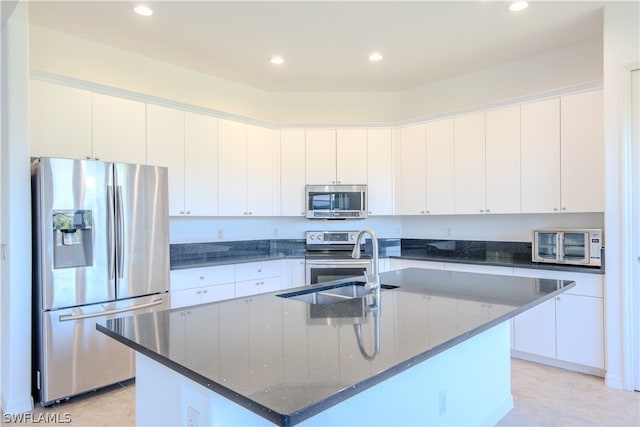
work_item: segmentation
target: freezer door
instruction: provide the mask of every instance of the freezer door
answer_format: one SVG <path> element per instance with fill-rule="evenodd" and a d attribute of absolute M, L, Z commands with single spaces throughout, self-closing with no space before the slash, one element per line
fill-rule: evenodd
<path fill-rule="evenodd" d="M 115 164 L 116 236 L 116 274 L 117 278 L 116 287 L 117 300 L 167 291 L 169 282 L 169 241 L 168 218 L 168 175 L 167 168 L 151 166 L 124 164 Z"/>
<path fill-rule="evenodd" d="M 36 374 L 36 388 L 40 390 L 40 402 L 46 404 L 128 379 L 135 376 L 135 355 L 133 350 L 96 330 L 96 323 L 116 318 L 168 308 L 168 298 L 166 294 L 115 302 L 44 312 L 41 318 L 43 332 L 38 349 L 38 362 Z M 156 323 L 157 328 L 167 327 Z M 149 321 L 149 317 L 141 321 Z"/>
<path fill-rule="evenodd" d="M 35 305 L 42 310 L 89 304 L 115 299 L 115 282 L 109 269 L 109 262 L 113 239 L 109 229 L 112 218 L 109 206 L 111 199 L 107 193 L 112 169 L 109 164 L 103 162 L 65 159 L 41 158 L 33 161 L 33 179 L 34 239 Z"/>

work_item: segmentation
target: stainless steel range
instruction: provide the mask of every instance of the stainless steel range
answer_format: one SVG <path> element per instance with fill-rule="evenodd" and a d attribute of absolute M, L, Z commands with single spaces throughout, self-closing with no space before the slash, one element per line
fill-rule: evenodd
<path fill-rule="evenodd" d="M 306 236 L 306 284 L 309 285 L 351 277 L 361 276 L 366 273 L 370 273 L 372 268 L 370 256 L 359 259 L 352 259 L 352 253 L 359 231 L 307 231 Z"/>

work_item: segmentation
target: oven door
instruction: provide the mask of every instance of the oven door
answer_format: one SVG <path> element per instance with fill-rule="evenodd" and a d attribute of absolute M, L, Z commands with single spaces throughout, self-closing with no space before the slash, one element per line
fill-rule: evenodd
<path fill-rule="evenodd" d="M 371 259 L 331 259 L 314 260 L 306 259 L 306 285 L 309 285 L 353 277 L 361 276 L 371 271 Z"/>

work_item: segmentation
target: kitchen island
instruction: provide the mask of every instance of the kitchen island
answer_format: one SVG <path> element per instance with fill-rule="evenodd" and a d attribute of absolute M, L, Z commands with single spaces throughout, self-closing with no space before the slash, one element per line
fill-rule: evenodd
<path fill-rule="evenodd" d="M 494 425 L 513 407 L 510 379 L 510 318 L 574 286 L 572 282 L 409 268 L 380 274 L 383 289 L 377 302 L 370 296 L 337 299 L 337 295 L 352 282 L 346 280 L 209 304 L 109 320 L 97 329 L 136 350 L 136 425 L 351 425 Z M 309 290 L 324 291 L 312 297 Z"/>

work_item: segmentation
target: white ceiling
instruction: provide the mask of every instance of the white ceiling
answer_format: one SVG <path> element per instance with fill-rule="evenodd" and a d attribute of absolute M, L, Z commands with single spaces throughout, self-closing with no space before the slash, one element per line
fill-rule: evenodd
<path fill-rule="evenodd" d="M 39 25 L 131 51 L 170 63 L 257 88 L 272 91 L 399 91 L 602 37 L 602 1 L 531 1 L 528 10 L 514 14 L 506 11 L 507 1 L 472 1 L 282 1 L 159 1 L 147 2 L 154 10 L 154 16 L 142 17 L 132 13 L 133 1 L 29 1 L 30 22 Z M 384 55 L 382 62 L 370 63 L 366 57 L 375 49 Z M 273 54 L 281 54 L 287 60 L 282 66 L 275 66 L 268 61 Z"/>

